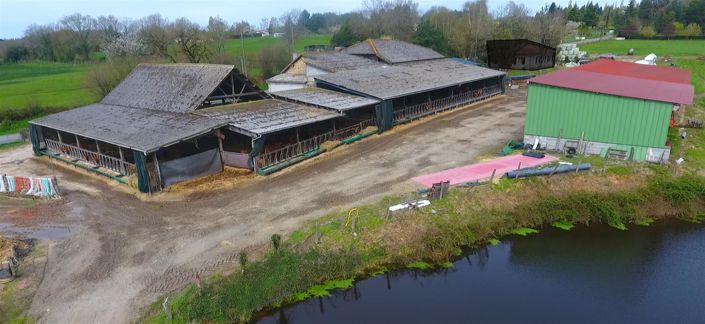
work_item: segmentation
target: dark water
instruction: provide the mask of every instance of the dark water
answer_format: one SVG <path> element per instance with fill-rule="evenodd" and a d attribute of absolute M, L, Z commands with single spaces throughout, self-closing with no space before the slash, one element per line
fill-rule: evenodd
<path fill-rule="evenodd" d="M 456 262 L 453 269 L 433 272 L 405 271 L 363 280 L 347 291 L 334 292 L 331 297 L 313 299 L 287 307 L 261 319 L 260 323 L 705 323 L 705 226 L 673 221 L 645 227 L 634 226 L 625 232 L 606 227 L 576 228 L 569 232 L 547 228 L 537 235 L 513 238 L 499 245 L 477 250 Z"/>

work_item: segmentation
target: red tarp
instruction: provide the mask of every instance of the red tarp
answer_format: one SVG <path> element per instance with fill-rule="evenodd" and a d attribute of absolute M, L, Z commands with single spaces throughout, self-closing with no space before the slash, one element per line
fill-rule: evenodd
<path fill-rule="evenodd" d="M 652 66 L 604 59 L 573 68 L 564 69 L 531 79 L 529 83 L 534 83 L 579 90 L 633 98 L 680 104 L 692 104 L 694 95 L 694 89 L 690 82 L 691 75 L 690 71 L 669 67 Z"/>
<path fill-rule="evenodd" d="M 495 177 L 500 177 L 509 171 L 516 170 L 521 162 L 521 168 L 532 167 L 549 163 L 558 160 L 557 158 L 549 155 L 539 159 L 516 154 L 479 163 L 412 178 L 415 181 L 427 187 L 431 187 L 433 183 L 437 183 L 443 181 L 450 181 L 451 185 L 488 179 L 492 176 L 493 170 L 496 170 Z"/>

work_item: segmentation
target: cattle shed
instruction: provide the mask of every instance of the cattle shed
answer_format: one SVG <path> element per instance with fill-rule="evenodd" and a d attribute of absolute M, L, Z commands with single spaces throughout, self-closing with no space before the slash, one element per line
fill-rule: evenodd
<path fill-rule="evenodd" d="M 650 66 L 611 60 L 599 60 L 592 63 L 569 69 L 565 69 L 534 78 L 530 81 L 528 91 L 528 102 L 524 134 L 524 140 L 528 143 L 538 142 L 542 147 L 561 150 L 573 148 L 577 153 L 596 154 L 628 160 L 658 162 L 668 160 L 671 148 L 667 145 L 667 134 L 677 114 L 686 106 L 693 103 L 694 89 L 690 82 L 690 71 L 669 67 Z"/>
<path fill-rule="evenodd" d="M 316 77 L 317 87 L 380 100 L 376 110 L 377 127 L 381 130 L 386 130 L 397 124 L 440 111 L 467 104 L 493 96 L 504 92 L 504 78 L 506 73 L 481 67 L 459 63 L 451 59 L 437 59 L 402 63 L 377 69 L 366 69 L 326 74 Z"/>
<path fill-rule="evenodd" d="M 265 99 L 270 97 L 231 66 L 204 64 L 140 64 L 110 93 L 101 102 L 36 119 L 30 122 L 30 134 L 35 154 L 53 157 L 127 183 L 130 176 L 135 176 L 139 190 L 143 192 L 157 191 L 176 182 L 221 171 L 223 164 L 219 148 L 222 135 L 219 130 L 229 122 L 193 114 L 197 110 L 214 106 Z"/>

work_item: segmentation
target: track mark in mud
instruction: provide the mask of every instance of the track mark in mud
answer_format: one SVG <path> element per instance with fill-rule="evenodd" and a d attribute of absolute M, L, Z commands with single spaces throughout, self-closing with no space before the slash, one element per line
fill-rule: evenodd
<path fill-rule="evenodd" d="M 122 260 L 124 247 L 127 246 L 126 237 L 117 233 L 114 233 L 99 231 L 100 235 L 99 239 L 100 245 L 99 255 L 92 262 L 79 276 L 79 278 L 90 281 L 99 281 L 109 277 Z"/>

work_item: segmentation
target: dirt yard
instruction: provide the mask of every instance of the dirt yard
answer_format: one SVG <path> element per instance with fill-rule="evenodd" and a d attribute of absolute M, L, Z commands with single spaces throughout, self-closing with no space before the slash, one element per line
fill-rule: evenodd
<path fill-rule="evenodd" d="M 135 321 L 146 307 L 164 294 L 175 291 L 193 281 L 196 273 L 204 276 L 234 268 L 239 252 L 265 243 L 274 232 L 285 235 L 309 220 L 330 212 L 374 201 L 385 195 L 410 192 L 417 188 L 410 177 L 468 164 L 480 154 L 486 154 L 512 137 L 519 138 L 523 130 L 526 91 L 516 90 L 493 101 L 428 118 L 338 149 L 321 157 L 276 174 L 240 184 L 231 188 L 200 194 L 193 194 L 178 202 L 144 202 L 101 181 L 32 157 L 28 146 L 0 153 L 0 173 L 30 176 L 57 176 L 64 200 L 27 205 L 0 203 L 0 231 L 21 231 L 42 241 L 48 246 L 46 272 L 33 299 L 30 314 L 43 323 L 123 323 Z"/>

